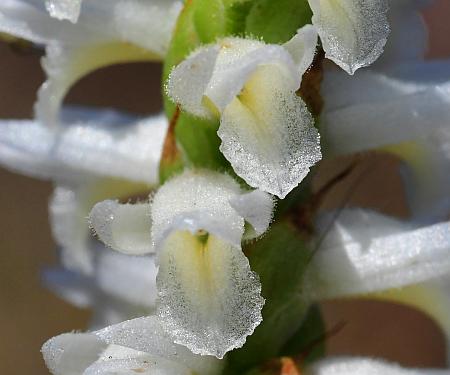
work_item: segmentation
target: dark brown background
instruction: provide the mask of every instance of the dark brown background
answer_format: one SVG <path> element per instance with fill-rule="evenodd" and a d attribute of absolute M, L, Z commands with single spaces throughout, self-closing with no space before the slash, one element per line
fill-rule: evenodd
<path fill-rule="evenodd" d="M 68 305 L 41 287 L 39 283 L 39 272 L 42 267 L 55 264 L 54 245 L 50 235 L 47 217 L 47 201 L 52 188 L 51 183 L 34 180 L 0 169 L 0 374 L 48 374 L 38 350 L 48 337 L 67 331 L 85 328 L 90 314 Z M 445 355 L 444 340 L 436 325 L 421 314 L 404 307 L 369 301 L 354 302 L 336 301 L 323 304 L 323 310 L 330 328 L 342 321 L 347 323 L 344 329 L 328 341 L 330 353 L 372 355 L 398 361 L 406 365 L 427 366 L 443 366 Z M 70 93 L 67 99 L 71 103 L 109 106 L 142 113 L 156 112 L 161 105 L 159 94 L 159 65 L 136 64 L 131 66 L 118 66 L 102 70 L 82 80 Z M 36 91 L 43 79 L 43 74 L 39 66 L 38 55 L 13 53 L 8 46 L 0 43 L 0 118 L 16 118 L 31 117 Z M 432 40 L 429 55 L 433 57 L 450 57 L 450 0 L 439 0 L 426 15 L 431 27 Z"/>

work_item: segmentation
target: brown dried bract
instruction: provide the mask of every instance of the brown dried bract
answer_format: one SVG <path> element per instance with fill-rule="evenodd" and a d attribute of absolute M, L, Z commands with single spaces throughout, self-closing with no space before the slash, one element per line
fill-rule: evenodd
<path fill-rule="evenodd" d="M 323 101 L 322 97 L 320 93 L 321 85 L 323 78 L 323 69 L 324 53 L 322 49 L 320 49 L 315 56 L 313 62 L 307 72 L 303 75 L 300 90 L 296 93 L 304 100 L 314 117 L 318 117 L 322 111 L 323 105 Z"/>

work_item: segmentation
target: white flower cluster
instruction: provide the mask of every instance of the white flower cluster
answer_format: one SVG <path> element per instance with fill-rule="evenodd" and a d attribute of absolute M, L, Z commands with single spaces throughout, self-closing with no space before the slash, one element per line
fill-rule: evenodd
<path fill-rule="evenodd" d="M 320 216 L 310 246 L 317 248 L 304 279 L 305 299 L 310 303 L 334 297 L 367 294 L 418 284 L 437 289 L 450 274 L 449 176 L 446 170 L 450 164 L 450 61 L 423 61 L 427 37 L 419 13 L 423 0 L 308 0 L 313 24 L 304 26 L 283 46 L 243 37 L 226 37 L 199 48 L 172 70 L 165 86 L 168 96 L 186 113 L 219 121 L 220 151 L 246 185 L 224 172 L 188 168 L 159 187 L 158 170 L 168 123 L 164 115 L 137 119 L 108 110 L 60 109 L 63 98 L 72 84 L 94 69 L 121 62 L 163 60 L 184 3 L 176 0 L 46 0 L 2 0 L 0 4 L 0 31 L 45 46 L 44 68 L 48 76 L 38 93 L 35 121 L 3 121 L 0 136 L 0 163 L 13 170 L 54 181 L 56 186 L 50 205 L 51 226 L 62 253 L 62 268 L 48 272 L 45 281 L 55 292 L 78 306 L 93 306 L 95 314 L 91 333 L 67 333 L 49 340 L 43 347 L 44 359 L 53 374 L 221 374 L 226 353 L 242 346 L 263 320 L 260 276 L 253 272 L 241 245 L 264 235 L 272 220 L 276 197 L 283 198 L 298 185 L 320 159 L 368 150 L 383 150 L 399 156 L 408 170 L 405 179 L 412 219 L 402 221 L 365 209 L 348 209 Z M 407 370 L 371 359 L 345 358 L 322 360 L 305 369 L 307 375 L 444 374 L 449 372 L 434 370 Z M 298 94 L 303 77 L 314 60 L 319 38 L 326 57 L 343 69 L 326 64 L 321 92 L 325 106 L 318 131 L 307 106 Z M 450 338 L 450 321 L 436 306 L 422 306 L 440 323 Z M 126 200 L 143 194 L 148 197 L 134 204 Z M 92 238 L 86 216 L 94 233 L 106 246 Z M 321 152 L 319 132 L 325 146 Z"/>

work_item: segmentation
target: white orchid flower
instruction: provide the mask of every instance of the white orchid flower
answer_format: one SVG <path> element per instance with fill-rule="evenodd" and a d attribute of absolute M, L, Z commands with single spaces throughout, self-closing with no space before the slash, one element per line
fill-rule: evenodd
<path fill-rule="evenodd" d="M 145 374 L 178 375 L 213 375 L 221 373 L 222 362 L 214 358 L 195 355 L 187 349 L 174 343 L 164 331 L 160 323 L 156 317 L 150 316 L 131 320 L 96 331 L 88 333 L 68 333 L 57 336 L 47 341 L 41 349 L 46 363 L 53 375 L 89 375 L 126 374 L 140 373 Z"/>
<path fill-rule="evenodd" d="M 73 111 L 67 110 L 62 118 L 67 125 L 55 131 L 36 121 L 28 120 L 10 120 L 1 122 L 0 143 L 0 163 L 11 170 L 29 175 L 54 181 L 57 185 L 50 203 L 50 218 L 54 235 L 63 252 L 62 262 L 69 268 L 89 274 L 93 274 L 93 256 L 90 246 L 90 234 L 86 219 L 91 208 L 97 201 L 107 198 L 125 197 L 144 192 L 159 183 L 157 172 L 168 120 L 161 116 L 138 120 L 109 111 Z"/>
<path fill-rule="evenodd" d="M 157 269 L 153 255 L 135 257 L 112 251 L 99 242 L 92 241 L 90 248 L 94 255 L 94 271 L 92 275 L 83 274 L 59 267 L 45 270 L 43 274 L 44 285 L 65 301 L 80 308 L 91 308 L 94 314 L 91 319 L 90 328 L 98 329 L 136 317 L 155 313 L 156 305 L 156 279 Z"/>
<path fill-rule="evenodd" d="M 69 88 L 82 77 L 95 70 L 108 65 L 126 62 L 161 60 L 166 53 L 174 25 L 182 6 L 181 2 L 168 0 L 164 1 L 128 0 L 91 0 L 85 4 L 76 25 L 51 18 L 47 13 L 42 0 L 3 0 L 0 5 L 0 31 L 40 44 L 44 44 L 46 48 L 46 55 L 41 62 L 47 75 L 47 80 L 40 88 L 36 105 L 37 117 L 48 126 L 58 124 L 58 116 L 61 103 Z M 48 2 L 55 11 L 64 7 L 76 9 L 77 2 L 65 0 Z"/>
<path fill-rule="evenodd" d="M 321 158 L 319 136 L 314 126 L 314 121 L 305 104 L 295 92 L 300 88 L 301 78 L 313 60 L 317 42 L 317 33 L 311 25 L 303 27 L 286 45 L 268 45 L 260 41 L 236 38 L 226 38 L 213 45 L 203 46 L 192 54 L 172 71 L 167 84 L 167 91 L 170 97 L 185 110 L 200 117 L 221 118 L 218 134 L 222 141 L 220 149 L 223 154 L 230 162 L 235 172 L 251 186 L 283 198 L 304 179 L 310 168 Z"/>
<path fill-rule="evenodd" d="M 113 201 L 100 202 L 94 207 L 90 216 L 91 224 L 100 238 L 107 244 L 123 252 L 135 254 L 155 252 L 159 266 L 157 285 L 159 295 L 158 312 L 164 327 L 177 343 L 187 346 L 195 353 L 205 355 L 209 354 L 222 358 L 227 351 L 242 346 L 248 336 L 262 320 L 261 311 L 264 301 L 260 294 L 261 288 L 258 276 L 250 270 L 249 262 L 241 250 L 241 241 L 261 235 L 268 227 L 272 217 L 273 201 L 269 195 L 260 191 L 244 192 L 231 177 L 216 172 L 200 171 L 187 171 L 163 185 L 155 195 L 151 204 L 143 205 L 121 205 Z M 137 225 L 133 227 L 128 223 L 147 223 L 147 227 Z"/>
<path fill-rule="evenodd" d="M 390 363 L 385 361 L 368 358 L 354 357 L 337 357 L 333 358 L 328 358 L 317 362 L 308 367 L 305 372 L 305 375 L 381 375 L 379 374 L 388 375 L 445 375 L 449 373 L 449 370 L 441 369 L 420 368 L 415 369 L 409 368 L 404 368 L 396 364 Z"/>
<path fill-rule="evenodd" d="M 412 222 L 403 222 L 375 212 L 356 209 L 345 209 L 336 215 L 330 214 L 318 225 L 317 243 L 312 246 L 315 250 L 306 279 L 307 289 L 313 299 L 332 298 L 371 293 L 417 284 L 450 275 L 450 222 L 442 222 L 426 226 L 419 226 Z"/>
<path fill-rule="evenodd" d="M 313 13 L 312 21 L 319 34 L 326 57 L 332 60 L 349 74 L 353 74 L 357 69 L 370 65 L 381 55 L 389 33 L 389 25 L 387 17 L 388 5 L 388 0 L 308 0 Z"/>

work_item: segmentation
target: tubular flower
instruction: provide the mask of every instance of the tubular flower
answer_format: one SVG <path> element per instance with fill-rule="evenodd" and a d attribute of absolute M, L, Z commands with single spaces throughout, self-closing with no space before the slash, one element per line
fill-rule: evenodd
<path fill-rule="evenodd" d="M 249 263 L 241 249 L 241 241 L 261 235 L 267 228 L 271 220 L 273 201 L 269 195 L 260 191 L 244 192 L 232 178 L 215 172 L 199 171 L 188 171 L 171 180 L 160 188 L 146 209 L 142 206 L 126 206 L 110 201 L 98 203 L 93 209 L 90 216 L 91 224 L 101 239 L 107 244 L 121 251 L 134 254 L 155 252 L 159 266 L 157 285 L 159 297 L 158 312 L 164 327 L 176 343 L 185 345 L 197 354 L 209 354 L 222 358 L 227 351 L 243 345 L 246 338 L 262 320 L 261 311 L 264 301 L 260 294 L 261 288 L 258 277 L 250 268 Z M 148 221 L 151 217 L 151 227 L 131 227 L 127 223 Z M 249 230 L 244 230 L 246 222 Z"/>
<path fill-rule="evenodd" d="M 310 168 L 321 158 L 319 136 L 312 117 L 303 101 L 295 92 L 300 88 L 301 77 L 312 62 L 317 44 L 317 33 L 311 25 L 303 27 L 286 45 L 268 45 L 260 41 L 235 38 L 225 38 L 216 44 L 202 47 L 192 54 L 172 71 L 167 84 L 167 91 L 170 97 L 185 110 L 197 116 L 213 118 L 220 117 L 220 125 L 218 134 L 222 141 L 220 149 L 223 154 L 230 162 L 235 172 L 251 186 L 276 195 L 282 198 L 303 180 Z"/>
<path fill-rule="evenodd" d="M 160 1 L 116 0 L 105 2 L 101 0 L 92 0 L 85 4 L 76 24 L 58 21 L 48 16 L 41 1 L 7 0 L 0 3 L 0 31 L 40 44 L 45 44 L 46 55 L 41 62 L 48 78 L 40 88 L 35 109 L 39 119 L 46 125 L 55 125 L 58 121 L 58 116 L 61 103 L 69 88 L 80 78 L 101 67 L 124 62 L 161 60 L 165 54 L 169 43 L 174 25 L 182 4 L 177 1 Z M 58 14 L 61 9 L 75 9 L 77 3 L 69 0 L 48 2 L 47 5 Z"/>
<path fill-rule="evenodd" d="M 127 321 L 89 333 L 68 333 L 57 336 L 47 341 L 41 349 L 47 366 L 54 375 L 63 375 L 126 374 L 140 373 L 148 374 L 183 375 L 214 375 L 220 373 L 222 363 L 215 358 L 195 355 L 182 346 L 174 344 L 164 331 L 156 317 L 151 316 Z"/>

